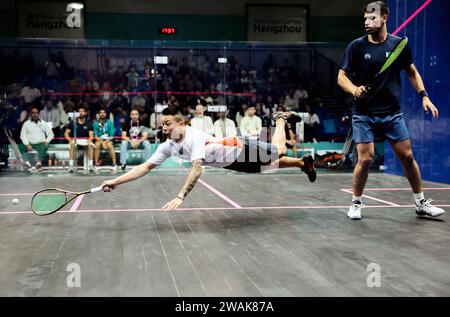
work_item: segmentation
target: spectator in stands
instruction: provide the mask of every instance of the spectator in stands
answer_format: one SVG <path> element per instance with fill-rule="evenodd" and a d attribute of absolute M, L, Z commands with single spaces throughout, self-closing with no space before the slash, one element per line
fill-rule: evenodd
<path fill-rule="evenodd" d="M 22 143 L 18 146 L 22 154 L 26 159 L 26 164 L 29 169 L 33 168 L 32 167 L 30 161 L 27 154 L 33 150 L 36 150 L 38 153 L 38 157 L 37 162 L 35 168 L 39 170 L 42 166 L 42 162 L 45 158 L 48 146 L 54 136 L 52 131 L 46 122 L 45 122 L 39 118 L 39 112 L 38 107 L 32 106 L 30 113 L 31 115 L 30 119 L 26 121 L 22 127 L 20 136 Z"/>
<path fill-rule="evenodd" d="M 241 105 L 240 109 L 237 113 L 236 115 L 236 119 L 237 127 L 240 128 L 241 126 L 242 119 L 246 116 L 246 112 L 248 108 L 247 103 L 246 105 L 245 103 Z"/>
<path fill-rule="evenodd" d="M 298 100 L 300 105 L 304 104 L 308 99 L 309 97 L 308 91 L 304 88 L 302 84 L 299 84 L 296 89 L 294 94 L 295 96 Z"/>
<path fill-rule="evenodd" d="M 147 127 L 140 124 L 139 119 L 139 111 L 135 109 L 130 112 L 130 116 L 131 120 L 125 123 L 122 127 L 122 140 L 120 154 L 120 159 L 121 167 L 122 171 L 126 171 L 126 164 L 128 156 L 128 149 L 144 149 L 144 159 L 147 160 L 150 158 L 151 152 L 151 146 L 148 140 L 148 136 Z"/>
<path fill-rule="evenodd" d="M 122 66 L 118 66 L 115 72 L 112 77 L 112 86 L 115 88 L 119 86 L 119 84 L 123 84 L 123 89 L 128 83 L 128 78 L 124 72 L 124 70 Z"/>
<path fill-rule="evenodd" d="M 263 127 L 268 127 L 270 124 L 271 119 L 270 116 L 269 110 L 263 105 L 259 102 L 257 102 L 255 106 L 256 112 L 255 114 L 262 120 L 262 123 Z"/>
<path fill-rule="evenodd" d="M 122 136 L 122 127 L 125 123 L 129 121 L 130 119 L 126 111 L 122 109 L 124 108 L 120 105 L 121 104 L 114 106 L 112 111 L 113 115 L 113 120 L 115 128 L 115 136 L 123 137 Z"/>
<path fill-rule="evenodd" d="M 214 122 L 214 128 L 215 132 L 214 134 L 216 138 L 221 138 L 228 137 L 237 136 L 237 131 L 236 126 L 233 120 L 227 118 L 227 111 L 222 111 L 224 112 L 219 112 L 219 119 Z"/>
<path fill-rule="evenodd" d="M 94 122 L 93 127 L 95 142 L 95 153 L 94 151 L 96 170 L 100 165 L 99 159 L 101 151 L 104 150 L 108 152 L 110 156 L 112 161 L 111 171 L 117 171 L 116 157 L 113 143 L 115 132 L 114 124 L 111 120 L 107 119 L 108 115 L 106 108 L 102 107 L 98 113 L 98 120 Z"/>
<path fill-rule="evenodd" d="M 40 117 L 44 122 L 48 122 L 47 123 L 52 130 L 55 136 L 59 136 L 60 134 L 61 116 L 59 111 L 54 105 L 53 101 L 47 99 L 45 102 L 45 106 L 43 110 L 42 109 L 40 113 Z"/>
<path fill-rule="evenodd" d="M 87 106 L 81 103 L 77 108 L 78 118 L 75 120 L 71 120 L 67 127 L 65 131 L 64 138 L 68 141 L 70 150 L 69 155 L 69 172 L 72 173 L 74 172 L 74 167 L 75 153 L 75 142 L 78 148 L 79 147 L 87 148 L 88 154 L 88 168 L 90 171 L 94 171 L 93 158 L 94 146 L 93 141 L 94 137 L 93 130 L 93 126 L 92 122 L 87 119 L 88 111 Z M 76 136 L 75 133 L 75 128 L 76 130 Z"/>
<path fill-rule="evenodd" d="M 315 112 L 313 108 L 308 104 L 305 105 L 306 110 L 309 114 L 309 116 L 306 116 L 304 119 L 305 142 L 313 142 L 317 143 L 317 140 L 318 134 L 320 130 L 320 125 L 321 123 L 319 117 Z"/>
<path fill-rule="evenodd" d="M 296 97 L 295 92 L 293 88 L 289 88 L 288 93 L 285 98 L 284 107 L 289 111 L 298 111 L 299 105 L 299 100 L 297 96 Z"/>
<path fill-rule="evenodd" d="M 209 134 L 213 135 L 214 133 L 214 127 L 213 122 L 211 117 L 203 115 L 205 114 L 206 108 L 202 104 L 198 104 L 196 107 L 196 112 L 195 116 L 191 121 L 191 126 L 195 128 L 199 129 Z"/>
<path fill-rule="evenodd" d="M 23 87 L 21 91 L 21 97 L 23 97 L 24 103 L 28 105 L 31 104 L 35 102 L 37 98 L 41 97 L 41 93 L 39 89 L 35 87 L 35 82 L 34 80 L 30 80 L 27 86 Z"/>
<path fill-rule="evenodd" d="M 45 63 L 44 65 L 46 72 L 47 79 L 58 79 L 60 76 L 61 65 L 57 62 L 57 58 L 55 54 L 51 54 L 50 53 L 49 58 Z"/>
<path fill-rule="evenodd" d="M 257 116 L 256 115 L 256 107 L 251 105 L 250 104 L 247 110 L 246 115 L 242 120 L 241 123 L 240 131 L 242 136 L 246 137 L 259 138 L 260 135 L 262 130 L 262 120 Z"/>
<path fill-rule="evenodd" d="M 68 79 L 73 77 L 73 68 L 70 68 L 65 60 L 64 55 L 62 51 L 59 51 L 56 56 L 55 59 L 57 65 L 59 65 L 59 72 L 61 76 L 65 79 Z"/>
<path fill-rule="evenodd" d="M 136 71 L 134 66 L 130 66 L 128 73 L 126 75 L 128 83 L 128 87 L 129 87 L 131 91 L 138 88 L 138 83 L 139 75 Z"/>

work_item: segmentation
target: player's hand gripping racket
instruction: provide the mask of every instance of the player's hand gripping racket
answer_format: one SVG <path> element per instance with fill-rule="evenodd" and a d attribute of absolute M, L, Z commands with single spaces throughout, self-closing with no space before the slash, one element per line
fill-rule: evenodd
<path fill-rule="evenodd" d="M 42 190 L 34 194 L 31 201 L 31 208 L 33 212 L 37 215 L 42 216 L 53 214 L 61 209 L 66 205 L 76 198 L 81 195 L 102 191 L 102 186 L 99 186 L 84 192 L 75 192 L 67 191 L 62 189 L 54 188 L 50 188 Z"/>
<path fill-rule="evenodd" d="M 360 98 L 355 98 L 356 101 L 362 103 L 366 103 L 383 87 L 387 80 L 388 76 L 385 76 L 383 80 L 380 81 L 380 79 L 399 57 L 408 44 L 408 38 L 404 36 L 389 55 L 380 70 L 375 76 L 371 82 L 371 83 L 365 86 L 367 92 Z"/>

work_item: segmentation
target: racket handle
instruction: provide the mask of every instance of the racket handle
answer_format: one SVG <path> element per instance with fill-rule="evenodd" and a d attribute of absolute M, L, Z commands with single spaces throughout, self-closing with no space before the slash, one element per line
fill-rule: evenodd
<path fill-rule="evenodd" d="M 93 188 L 89 191 L 92 193 L 93 193 L 97 192 L 102 191 L 103 186 L 102 188 L 102 186 L 98 186 L 98 187 Z"/>

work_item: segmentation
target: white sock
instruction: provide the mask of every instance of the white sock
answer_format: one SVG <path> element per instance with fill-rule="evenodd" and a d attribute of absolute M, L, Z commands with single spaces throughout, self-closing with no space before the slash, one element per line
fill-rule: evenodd
<path fill-rule="evenodd" d="M 362 203 L 362 196 L 356 196 L 352 195 L 352 202 L 358 201 Z"/>
<path fill-rule="evenodd" d="M 425 199 L 424 197 L 424 193 L 422 192 L 418 193 L 413 193 L 414 198 L 417 205 L 418 203 L 418 206 L 421 202 L 421 201 Z"/>
<path fill-rule="evenodd" d="M 73 167 L 74 163 L 74 160 L 69 160 L 69 166 Z"/>

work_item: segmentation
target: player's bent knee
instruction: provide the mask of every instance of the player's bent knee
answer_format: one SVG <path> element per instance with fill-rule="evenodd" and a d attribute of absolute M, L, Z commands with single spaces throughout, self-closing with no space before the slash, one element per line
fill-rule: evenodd
<path fill-rule="evenodd" d="M 372 156 L 369 156 L 365 157 L 360 157 L 358 160 L 358 164 L 363 167 L 366 168 L 370 168 L 373 162 L 373 158 Z"/>

